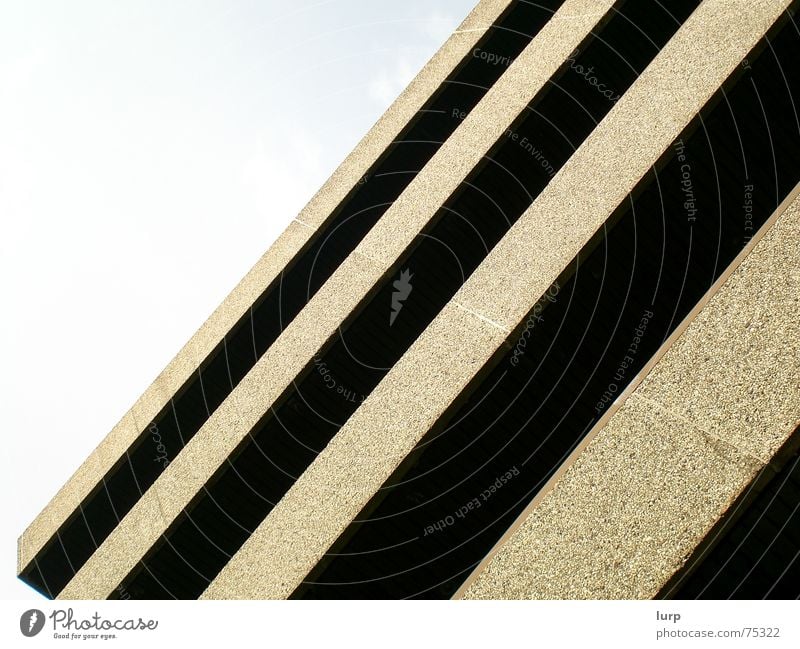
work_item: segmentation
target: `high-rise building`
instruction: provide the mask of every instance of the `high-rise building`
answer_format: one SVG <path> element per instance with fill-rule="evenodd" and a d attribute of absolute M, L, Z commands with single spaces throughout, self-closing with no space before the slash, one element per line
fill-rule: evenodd
<path fill-rule="evenodd" d="M 482 0 L 303 210 L 37 517 L 19 540 L 18 574 L 46 596 L 64 598 L 451 598 L 796 598 L 800 592 L 800 475 L 797 428 L 800 421 L 800 35 L 797 0 Z"/>

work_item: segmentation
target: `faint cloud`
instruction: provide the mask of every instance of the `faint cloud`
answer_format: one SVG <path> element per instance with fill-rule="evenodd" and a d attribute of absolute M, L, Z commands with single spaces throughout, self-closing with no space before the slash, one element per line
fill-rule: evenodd
<path fill-rule="evenodd" d="M 0 92 L 9 98 L 13 98 L 26 86 L 32 82 L 37 71 L 46 60 L 46 51 L 42 48 L 36 48 L 24 54 L 5 60 L 0 60 Z"/>
<path fill-rule="evenodd" d="M 255 151 L 244 163 L 242 176 L 245 187 L 252 192 L 259 211 L 265 212 L 271 219 L 287 220 L 297 215 L 323 181 L 326 171 L 323 161 L 323 149 L 319 142 L 308 129 L 295 125 L 289 128 L 269 130 L 260 134 L 256 139 Z"/>
<path fill-rule="evenodd" d="M 422 23 L 420 29 L 421 33 L 430 38 L 440 46 L 447 39 L 458 25 L 458 19 L 453 16 L 438 9 L 437 9 L 427 15 Z"/>
<path fill-rule="evenodd" d="M 369 97 L 382 107 L 386 107 L 393 102 L 411 81 L 414 77 L 416 73 L 416 68 L 404 57 L 400 57 L 392 67 L 382 69 L 369 85 Z"/>
<path fill-rule="evenodd" d="M 418 71 L 430 57 L 446 40 L 457 26 L 459 21 L 452 15 L 436 9 L 427 14 L 418 24 L 417 31 L 433 49 L 423 45 L 415 48 L 414 54 L 420 53 L 419 60 L 414 61 L 403 55 L 399 56 L 394 63 L 381 69 L 369 84 L 368 91 L 370 99 L 383 108 L 387 108 L 400 94 L 413 79 Z"/>

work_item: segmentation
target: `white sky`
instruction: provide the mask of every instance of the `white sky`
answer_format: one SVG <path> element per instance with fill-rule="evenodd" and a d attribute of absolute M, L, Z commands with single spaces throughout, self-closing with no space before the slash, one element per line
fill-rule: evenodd
<path fill-rule="evenodd" d="M 0 543 L 0 599 L 40 597 L 15 578 L 17 537 L 291 220 L 471 8 L 476 0 L 114 0 L 1 0 L 0 9 L 0 271 L 3 311 L 0 328 L 5 345 L 0 383 L 0 414 L 5 442 L 0 475 L 3 504 Z"/>

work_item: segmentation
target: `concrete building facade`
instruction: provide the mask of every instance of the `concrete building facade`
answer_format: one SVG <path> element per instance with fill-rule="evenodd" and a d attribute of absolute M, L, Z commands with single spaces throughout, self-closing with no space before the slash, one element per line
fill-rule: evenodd
<path fill-rule="evenodd" d="M 796 598 L 800 593 L 800 254 L 800 30 L 797 0 L 482 0 L 284 232 L 19 538 L 18 576 L 50 598 L 113 598 Z"/>

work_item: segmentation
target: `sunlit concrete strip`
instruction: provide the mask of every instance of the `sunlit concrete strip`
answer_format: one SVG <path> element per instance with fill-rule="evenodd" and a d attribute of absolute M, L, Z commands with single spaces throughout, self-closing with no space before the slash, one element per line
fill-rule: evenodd
<path fill-rule="evenodd" d="M 449 197 L 572 52 L 613 5 L 613 0 L 567 0 L 422 170 L 348 258 L 306 306 L 152 486 L 58 596 L 63 599 L 107 597 L 184 508 L 277 399 L 374 286 L 389 273 L 394 264 Z M 155 524 L 142 519 L 152 516 L 153 502 L 158 502 L 161 515 Z"/>
<path fill-rule="evenodd" d="M 568 264 L 647 172 L 788 5 L 788 1 L 706 0 L 684 25 L 475 272 L 460 291 L 395 366 L 256 530 L 203 594 L 203 598 L 284 598 L 289 596 L 410 451 L 491 357 Z M 750 466 L 745 467 L 737 485 L 749 479 Z"/>
<path fill-rule="evenodd" d="M 162 409 L 176 392 L 197 370 L 202 362 L 253 303 L 309 240 L 317 229 L 390 145 L 437 88 L 445 81 L 455 67 L 475 46 L 483 35 L 512 0 L 482 0 L 355 148 L 297 217 L 192 337 L 24 532 L 18 543 L 18 573 L 23 570 Z"/>
<path fill-rule="evenodd" d="M 652 598 L 659 592 L 763 468 L 784 447 L 800 421 L 800 206 L 796 190 L 793 199 L 751 251 L 696 315 L 689 315 L 689 325 L 665 345 L 666 351 L 613 416 L 600 423 L 566 469 L 521 516 L 457 594 L 466 598 L 619 599 Z"/>

